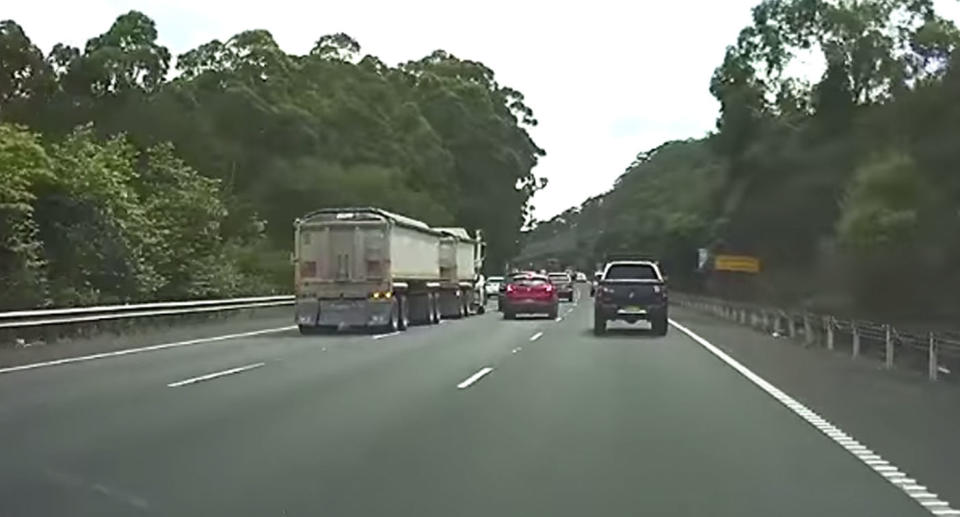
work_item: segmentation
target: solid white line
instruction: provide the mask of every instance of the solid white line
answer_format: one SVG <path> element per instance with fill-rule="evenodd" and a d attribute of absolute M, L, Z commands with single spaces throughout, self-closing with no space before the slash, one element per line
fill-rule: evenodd
<path fill-rule="evenodd" d="M 383 334 L 375 335 L 371 338 L 375 339 L 375 340 L 398 335 L 402 332 L 396 331 L 392 332 Z"/>
<path fill-rule="evenodd" d="M 529 338 L 529 341 L 535 341 L 541 337 L 542 337 L 543 333 L 544 332 L 538 332 Z"/>
<path fill-rule="evenodd" d="M 866 455 L 873 455 L 873 451 L 868 449 L 833 425 L 818 425 L 812 421 L 820 419 L 814 412 L 774 386 L 704 338 L 677 322 L 671 319 L 669 323 L 736 371 L 806 421 L 813 427 L 831 439 L 865 464 L 918 503 L 935 515 L 960 515 L 951 508 L 947 502 L 919 495 L 916 491 L 908 490 L 904 487 L 917 485 L 916 480 L 909 478 L 896 467 L 886 462 L 874 464 L 869 460 L 863 460 Z"/>
<path fill-rule="evenodd" d="M 229 369 L 183 380 L 168 384 L 167 387 L 173 388 L 205 381 L 225 376 L 239 373 L 261 367 L 265 365 L 265 363 L 261 362 L 230 369 Z"/>
<path fill-rule="evenodd" d="M 295 326 L 283 327 L 210 337 L 194 339 L 172 343 L 160 344 L 143 347 L 66 358 L 3 368 L 0 368 L 0 374 L 9 373 L 46 367 L 83 362 L 106 358 L 154 351 L 211 342 L 254 336 L 291 330 L 298 328 Z"/>
<path fill-rule="evenodd" d="M 468 387 L 477 381 L 484 376 L 493 371 L 493 367 L 485 367 L 480 370 L 457 385 L 457 389 L 464 389 Z"/>

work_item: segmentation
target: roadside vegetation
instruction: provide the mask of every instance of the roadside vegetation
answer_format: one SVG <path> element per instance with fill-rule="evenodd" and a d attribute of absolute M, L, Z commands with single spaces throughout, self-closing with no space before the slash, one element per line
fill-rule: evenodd
<path fill-rule="evenodd" d="M 439 51 L 421 59 L 393 66 L 362 52 L 358 43 L 345 34 L 321 36 L 306 55 L 287 54 L 265 30 L 244 31 L 224 41 L 214 40 L 174 58 L 159 42 L 154 21 L 134 10 L 119 17 L 107 32 L 89 39 L 82 50 L 58 43 L 48 54 L 40 50 L 14 21 L 0 21 L 0 294 L 0 309 L 290 292 L 292 279 L 289 261 L 294 217 L 324 206 L 373 205 L 438 224 L 484 230 L 490 263 L 502 263 L 516 253 L 520 227 L 530 219 L 529 198 L 546 183 L 531 172 L 543 153 L 524 129 L 537 123 L 521 93 L 498 83 L 489 67 Z"/>
<path fill-rule="evenodd" d="M 753 8 L 753 24 L 744 28 L 717 68 L 709 85 L 721 108 L 715 131 L 701 139 L 671 142 L 639 154 L 609 192 L 540 224 L 525 239 L 531 242 L 572 230 L 585 251 L 568 258 L 585 267 L 612 250 L 641 250 L 663 257 L 671 266 L 671 278 L 687 288 L 868 315 L 955 314 L 960 307 L 960 155 L 960 53 L 956 52 L 960 34 L 953 23 L 938 16 L 929 0 L 866 0 L 852 3 L 817 0 L 767 0 Z M 750 289 L 727 291 L 694 273 L 697 247 L 759 256 L 764 271 L 755 278 L 742 280 Z M 818 63 L 822 73 L 808 81 L 797 70 L 807 72 Z"/>

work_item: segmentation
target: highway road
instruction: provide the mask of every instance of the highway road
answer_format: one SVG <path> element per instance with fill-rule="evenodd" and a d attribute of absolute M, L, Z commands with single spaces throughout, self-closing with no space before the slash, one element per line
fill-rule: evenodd
<path fill-rule="evenodd" d="M 16 516 L 515 516 L 700 515 L 723 516 L 920 516 L 957 514 L 939 496 L 857 441 L 722 351 L 718 345 L 673 327 L 665 338 L 616 329 L 600 339 L 591 334 L 590 298 L 564 305 L 560 320 L 529 319 L 502 321 L 497 312 L 394 335 L 300 336 L 291 329 L 82 362 L 0 373 L 0 516 Z M 679 326 L 695 316 L 676 309 L 672 315 Z"/>

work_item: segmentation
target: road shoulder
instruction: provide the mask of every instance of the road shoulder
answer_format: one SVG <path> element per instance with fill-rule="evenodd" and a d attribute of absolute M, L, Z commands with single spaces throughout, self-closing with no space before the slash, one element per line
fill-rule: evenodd
<path fill-rule="evenodd" d="M 855 361 L 843 355 L 816 348 L 805 348 L 798 342 L 777 338 L 687 309 L 674 307 L 671 316 L 773 384 L 879 453 L 948 501 L 960 501 L 960 475 L 955 468 L 960 462 L 960 448 L 956 448 L 956 436 L 960 426 L 960 388 L 952 384 L 927 382 L 922 376 L 909 373 L 884 371 L 880 365 L 870 361 Z"/>

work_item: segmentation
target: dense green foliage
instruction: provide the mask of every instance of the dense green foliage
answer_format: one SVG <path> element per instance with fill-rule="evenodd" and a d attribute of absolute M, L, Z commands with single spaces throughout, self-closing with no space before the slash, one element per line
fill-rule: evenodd
<path fill-rule="evenodd" d="M 612 191 L 541 225 L 526 238 L 533 242 L 578 226 L 583 236 L 602 228 L 602 235 L 576 259 L 588 263 L 613 248 L 641 249 L 673 260 L 673 276 L 693 281 L 692 267 L 698 246 L 756 255 L 764 262 L 764 272 L 752 281 L 766 298 L 882 314 L 959 309 L 955 293 L 960 286 L 960 242 L 956 238 L 960 221 L 960 150 L 955 141 L 960 129 L 960 34 L 952 23 L 936 15 L 930 0 L 866 0 L 858 2 L 830 2 L 822 0 L 766 0 L 753 9 L 753 23 L 744 29 L 715 72 L 709 88 L 722 106 L 715 133 L 701 140 L 670 143 L 638 157 Z M 800 58 L 824 63 L 823 72 L 815 82 L 789 73 Z"/>
<path fill-rule="evenodd" d="M 206 43 L 172 60 L 169 50 L 159 44 L 153 21 L 136 11 L 121 15 L 107 32 L 90 39 L 83 50 L 58 44 L 45 56 L 13 21 L 0 22 L 0 285 L 0 308 L 281 291 L 290 291 L 289 254 L 293 218 L 324 206 L 373 205 L 438 224 L 484 230 L 491 264 L 515 254 L 520 227 L 529 220 L 529 197 L 545 183 L 531 172 L 543 152 L 524 130 L 537 122 L 521 93 L 497 83 L 492 69 L 441 51 L 392 68 L 370 54 L 361 57 L 359 44 L 344 33 L 320 37 L 307 55 L 291 55 L 281 50 L 267 31 L 254 30 Z"/>

